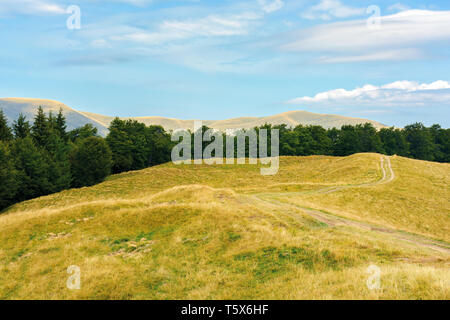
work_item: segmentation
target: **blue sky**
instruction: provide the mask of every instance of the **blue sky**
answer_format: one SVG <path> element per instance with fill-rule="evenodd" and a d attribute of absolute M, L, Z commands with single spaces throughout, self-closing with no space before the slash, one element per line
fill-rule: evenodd
<path fill-rule="evenodd" d="M 292 110 L 301 110 L 368 118 L 399 127 L 418 120 L 426 124 L 439 123 L 445 127 L 450 127 L 450 4 L 446 1 L 428 1 L 270 0 L 233 1 L 197 0 L 68 0 L 0 0 L 0 97 L 32 97 L 58 100 L 76 109 L 109 115 L 128 116 L 162 116 L 186 119 L 220 119 L 243 116 L 265 116 Z M 74 19 L 75 11 L 67 9 L 76 5 L 81 13 L 79 30 Z"/>

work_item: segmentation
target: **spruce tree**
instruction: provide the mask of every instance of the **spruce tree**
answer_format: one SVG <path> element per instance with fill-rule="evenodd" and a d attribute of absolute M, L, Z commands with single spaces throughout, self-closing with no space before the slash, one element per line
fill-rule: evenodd
<path fill-rule="evenodd" d="M 17 173 L 14 167 L 13 157 L 11 157 L 9 148 L 7 142 L 0 142 L 0 200 L 0 210 L 5 208 L 14 202 L 18 185 L 17 178 Z"/>
<path fill-rule="evenodd" d="M 67 141 L 68 139 L 68 135 L 66 131 L 67 127 L 66 123 L 66 119 L 63 113 L 62 108 L 60 108 L 57 116 L 55 120 L 55 128 L 62 140 Z"/>
<path fill-rule="evenodd" d="M 50 129 L 54 129 L 56 121 L 55 117 L 53 116 L 53 112 L 51 109 L 48 113 L 47 120 L 48 124 L 50 128 Z"/>
<path fill-rule="evenodd" d="M 9 126 L 5 115 L 2 109 L 0 109 L 0 141 L 9 141 L 13 139 L 13 135 Z"/>
<path fill-rule="evenodd" d="M 41 106 L 39 106 L 38 111 L 34 119 L 34 122 L 32 128 L 32 136 L 34 140 L 37 144 L 38 145 L 43 147 L 46 146 L 48 137 L 49 137 L 50 132 L 50 128 L 47 117 L 46 116 Z"/>
<path fill-rule="evenodd" d="M 72 179 L 71 175 L 69 157 L 69 146 L 59 135 L 56 130 L 51 130 L 47 139 L 45 150 L 43 150 L 43 153 L 46 158 L 49 165 L 49 181 L 51 185 L 51 192 L 58 192 L 70 188 L 71 180 Z"/>
<path fill-rule="evenodd" d="M 21 113 L 16 121 L 14 121 L 13 126 L 13 131 L 16 138 L 24 138 L 28 136 L 31 132 L 31 127 L 28 121 L 26 121 L 26 117 Z"/>
<path fill-rule="evenodd" d="M 45 116 L 43 109 L 39 106 L 32 129 L 32 136 L 38 147 L 40 147 L 42 155 L 48 165 L 47 178 L 48 185 L 46 187 L 46 192 L 57 192 L 69 188 L 71 183 L 71 178 L 70 163 L 68 155 L 69 151 L 69 147 L 66 139 L 61 137 L 60 135 L 65 125 L 65 120 L 59 115 L 61 128 L 58 125 L 58 117 L 54 117 L 52 112 L 49 112 L 48 117 Z M 63 133 L 65 136 L 65 128 Z"/>
<path fill-rule="evenodd" d="M 15 165 L 17 173 L 18 188 L 16 198 L 19 201 L 25 200 L 51 193 L 52 189 L 52 185 L 49 181 L 49 166 L 48 161 L 45 156 L 45 150 L 41 147 L 37 146 L 31 137 L 26 137 L 23 139 L 18 139 L 13 142 L 11 152 L 15 160 Z"/>

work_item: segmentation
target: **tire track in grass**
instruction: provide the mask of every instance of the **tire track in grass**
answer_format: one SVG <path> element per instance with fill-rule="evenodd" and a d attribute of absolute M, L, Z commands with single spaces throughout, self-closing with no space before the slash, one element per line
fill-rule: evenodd
<path fill-rule="evenodd" d="M 339 216 L 326 211 L 322 211 L 285 202 L 281 202 L 279 198 L 285 196 L 289 196 L 297 194 L 303 194 L 305 192 L 289 193 L 261 193 L 253 195 L 256 198 L 261 201 L 284 208 L 289 207 L 290 209 L 300 211 L 307 214 L 313 218 L 331 227 L 342 226 L 348 226 L 393 237 L 400 240 L 413 244 L 420 247 L 432 249 L 443 253 L 450 254 L 450 244 L 432 239 L 419 235 L 390 228 L 377 225 L 370 223 L 357 221 Z M 379 181 L 365 183 L 358 185 L 352 185 L 320 189 L 313 193 L 327 194 L 349 188 L 368 187 L 375 186 L 392 182 L 396 177 L 392 167 L 391 162 L 389 157 L 381 157 L 380 163 L 382 172 L 382 177 Z"/>

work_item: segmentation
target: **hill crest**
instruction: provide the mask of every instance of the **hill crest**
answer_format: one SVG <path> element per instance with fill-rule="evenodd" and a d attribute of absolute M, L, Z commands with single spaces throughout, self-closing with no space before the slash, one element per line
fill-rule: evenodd
<path fill-rule="evenodd" d="M 294 127 L 300 124 L 305 125 L 319 125 L 325 128 L 339 128 L 343 125 L 354 125 L 364 123 L 371 123 L 378 129 L 383 128 L 387 126 L 379 122 L 367 119 L 348 117 L 330 114 L 320 114 L 301 110 L 289 111 L 271 116 L 259 117 L 242 117 L 219 120 L 203 120 L 203 124 L 214 129 L 223 131 L 227 129 L 247 129 L 257 127 L 267 123 L 274 125 L 284 124 Z M 2 98 L 0 101 L 0 109 L 2 109 L 11 124 L 22 112 L 28 120 L 32 120 L 38 106 L 42 106 L 45 112 L 57 112 L 61 107 L 66 117 L 69 130 L 89 123 L 96 127 L 101 135 L 105 136 L 108 131 L 108 127 L 110 123 L 115 117 L 77 110 L 70 107 L 58 101 L 45 99 L 21 98 Z M 146 117 L 120 117 L 125 120 L 131 119 L 149 125 L 160 125 L 167 130 L 190 129 L 194 128 L 194 119 L 187 120 L 155 116 L 150 116 Z"/>

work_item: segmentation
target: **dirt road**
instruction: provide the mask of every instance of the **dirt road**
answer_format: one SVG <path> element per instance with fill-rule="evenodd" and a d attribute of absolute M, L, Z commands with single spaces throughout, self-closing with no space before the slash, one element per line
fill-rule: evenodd
<path fill-rule="evenodd" d="M 279 207 L 280 209 L 288 207 L 292 212 L 299 211 L 307 214 L 313 218 L 325 224 L 330 227 L 344 226 L 348 226 L 388 235 L 397 239 L 408 242 L 417 246 L 428 248 L 445 253 L 450 254 L 450 245 L 436 240 L 430 239 L 420 235 L 410 233 L 365 222 L 353 220 L 336 215 L 326 211 L 322 211 L 293 204 L 282 198 L 298 194 L 303 194 L 306 192 L 291 192 L 281 193 L 261 193 L 253 195 L 259 200 Z M 396 177 L 391 164 L 390 158 L 386 156 L 381 158 L 380 163 L 382 173 L 382 177 L 379 181 L 365 183 L 357 185 L 351 185 L 323 188 L 312 192 L 314 193 L 327 194 L 350 188 L 354 188 L 371 187 L 392 182 Z M 292 213 L 285 213 L 292 216 Z"/>

